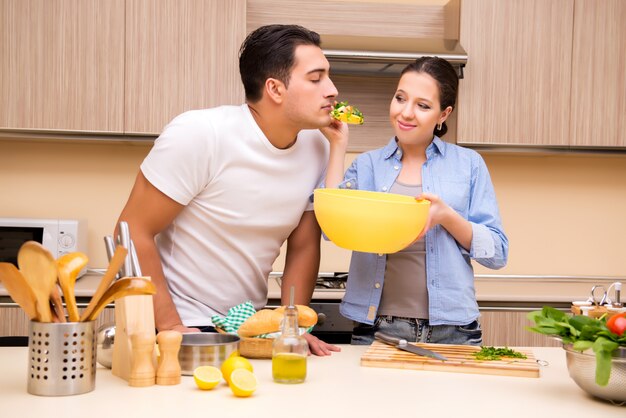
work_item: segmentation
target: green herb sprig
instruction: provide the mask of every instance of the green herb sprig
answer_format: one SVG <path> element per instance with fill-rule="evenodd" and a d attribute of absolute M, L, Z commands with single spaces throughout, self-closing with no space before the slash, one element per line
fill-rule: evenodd
<path fill-rule="evenodd" d="M 500 360 L 504 357 L 509 358 L 518 358 L 525 359 L 528 357 L 522 353 L 516 351 L 507 347 L 503 348 L 499 348 L 487 346 L 482 346 L 480 351 L 473 353 L 473 356 L 478 360 Z"/>

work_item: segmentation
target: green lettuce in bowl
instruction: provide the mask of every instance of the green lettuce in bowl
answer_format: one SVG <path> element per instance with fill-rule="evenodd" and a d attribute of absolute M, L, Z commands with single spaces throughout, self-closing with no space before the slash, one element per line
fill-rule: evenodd
<path fill-rule="evenodd" d="M 597 319 L 581 315 L 571 316 L 555 308 L 544 306 L 541 311 L 532 311 L 526 317 L 535 323 L 535 327 L 528 327 L 529 330 L 561 339 L 564 345 L 572 344 L 573 350 L 582 352 L 592 348 L 596 358 L 596 364 L 595 383 L 600 386 L 606 386 L 610 378 L 613 353 L 620 347 L 626 347 L 626 334 L 621 335 L 611 332 L 607 326 L 607 318 L 603 317 Z"/>

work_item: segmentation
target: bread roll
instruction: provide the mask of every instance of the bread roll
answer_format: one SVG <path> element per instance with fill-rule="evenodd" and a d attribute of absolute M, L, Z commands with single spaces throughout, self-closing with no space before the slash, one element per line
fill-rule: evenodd
<path fill-rule="evenodd" d="M 296 305 L 298 313 L 298 325 L 301 327 L 309 327 L 315 325 L 317 322 L 317 313 L 311 308 L 307 306 L 303 305 Z M 282 306 L 278 308 L 275 310 L 279 312 L 284 315 L 285 306 Z"/>
<path fill-rule="evenodd" d="M 283 314 L 270 309 L 262 309 L 247 319 L 238 329 L 238 335 L 242 337 L 250 337 L 262 334 L 275 332 L 279 330 L 283 316 Z"/>

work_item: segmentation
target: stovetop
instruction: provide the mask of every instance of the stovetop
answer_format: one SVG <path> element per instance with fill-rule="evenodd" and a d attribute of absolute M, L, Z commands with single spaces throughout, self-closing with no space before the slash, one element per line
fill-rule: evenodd
<path fill-rule="evenodd" d="M 320 272 L 317 278 L 314 292 L 334 291 L 338 291 L 345 290 L 348 273 L 346 272 Z M 280 287 L 282 281 L 282 274 L 276 274 L 275 278 Z"/>

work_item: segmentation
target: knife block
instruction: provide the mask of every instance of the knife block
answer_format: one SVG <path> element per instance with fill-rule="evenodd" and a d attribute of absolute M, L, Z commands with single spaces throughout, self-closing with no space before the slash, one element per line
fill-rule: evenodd
<path fill-rule="evenodd" d="M 156 338 L 155 325 L 152 295 L 141 295 L 137 296 L 126 296 L 115 301 L 115 320 L 116 328 L 112 359 L 112 374 L 129 382 L 132 366 L 133 354 L 131 338 L 134 334 L 139 334 Z M 152 360 L 156 370 L 156 350 L 152 350 Z"/>

